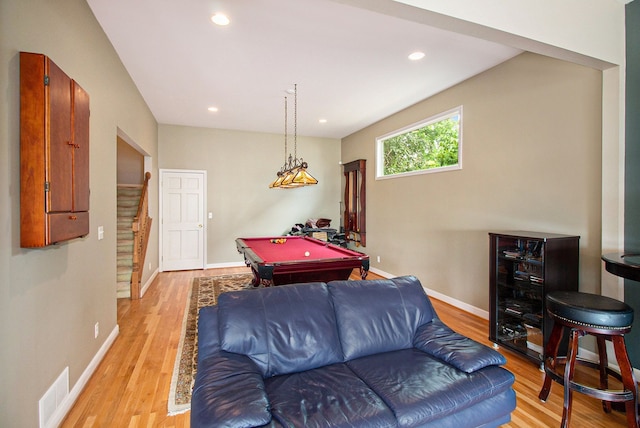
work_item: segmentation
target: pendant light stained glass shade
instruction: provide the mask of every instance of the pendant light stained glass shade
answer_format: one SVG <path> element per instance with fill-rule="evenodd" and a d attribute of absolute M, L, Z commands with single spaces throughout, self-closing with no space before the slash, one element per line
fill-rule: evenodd
<path fill-rule="evenodd" d="M 297 159 L 297 83 L 294 87 L 294 154 L 287 153 L 287 97 L 285 97 L 285 103 L 284 110 L 285 114 L 284 125 L 285 130 L 284 137 L 285 162 L 281 168 L 277 173 L 277 178 L 269 186 L 269 188 L 281 188 L 285 189 L 301 187 L 318 184 L 318 180 L 313 177 L 307 170 L 308 166 L 307 162 L 303 161 L 302 158 Z"/>

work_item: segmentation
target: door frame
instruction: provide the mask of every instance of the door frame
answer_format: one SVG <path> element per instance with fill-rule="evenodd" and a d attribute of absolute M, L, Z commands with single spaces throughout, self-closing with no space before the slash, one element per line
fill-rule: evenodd
<path fill-rule="evenodd" d="M 202 243 L 203 247 L 202 252 L 203 257 L 202 264 L 204 270 L 207 265 L 207 229 L 208 231 L 207 222 L 207 170 L 168 169 L 159 169 L 159 214 L 159 251 L 158 255 L 159 259 L 159 272 L 164 272 L 163 263 L 163 191 L 164 173 L 183 174 L 203 174 L 203 193 L 202 218 L 204 219 L 203 224 L 203 238 Z"/>

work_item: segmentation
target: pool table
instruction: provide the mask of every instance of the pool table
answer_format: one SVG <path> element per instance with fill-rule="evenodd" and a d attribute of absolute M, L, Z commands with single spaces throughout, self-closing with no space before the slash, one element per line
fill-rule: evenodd
<path fill-rule="evenodd" d="M 246 265 L 250 267 L 254 275 L 253 286 L 265 286 L 304 282 L 340 280 L 347 280 L 354 268 L 359 268 L 362 280 L 366 278 L 369 268 L 369 255 L 354 251 L 313 238 L 305 236 L 281 236 L 277 237 L 236 238 L 236 245 L 239 253 L 243 254 Z"/>

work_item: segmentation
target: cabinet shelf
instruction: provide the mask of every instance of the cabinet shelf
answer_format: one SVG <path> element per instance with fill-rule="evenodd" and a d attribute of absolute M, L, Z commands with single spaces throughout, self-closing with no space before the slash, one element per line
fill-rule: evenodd
<path fill-rule="evenodd" d="M 505 288 L 523 292 L 527 292 L 539 294 L 541 295 L 544 289 L 541 283 L 536 283 L 524 280 L 517 280 L 517 279 L 511 283 L 503 280 L 497 280 L 497 285 Z"/>
<path fill-rule="evenodd" d="M 579 236 L 575 236 L 529 232 L 490 232 L 489 236 L 490 240 L 490 314 L 489 339 L 494 342 L 539 364 L 543 360 L 544 348 L 550 334 L 552 321 L 546 312 L 545 301 L 546 294 L 555 290 L 578 291 Z M 561 345 L 559 354 L 566 353 L 566 339 Z"/>
<path fill-rule="evenodd" d="M 527 358 L 536 362 L 543 360 L 543 353 L 541 348 L 532 349 L 527 346 L 527 341 L 526 336 L 524 338 L 516 339 L 511 339 L 501 340 L 500 343 L 503 346 L 517 353 L 521 354 Z"/>
<path fill-rule="evenodd" d="M 542 265 L 543 261 L 539 258 L 528 257 L 524 256 L 517 256 L 513 257 L 502 254 L 503 255 L 498 255 L 498 258 L 510 261 L 516 261 L 525 262 L 533 264 Z"/>
<path fill-rule="evenodd" d="M 542 328 L 542 317 L 540 316 L 541 312 L 535 312 L 519 313 L 510 312 L 504 308 L 500 308 L 499 311 L 498 318 L 500 321 L 498 324 L 501 328 L 510 323 L 516 322 L 520 325 L 528 324 L 529 325 L 538 328 Z"/>

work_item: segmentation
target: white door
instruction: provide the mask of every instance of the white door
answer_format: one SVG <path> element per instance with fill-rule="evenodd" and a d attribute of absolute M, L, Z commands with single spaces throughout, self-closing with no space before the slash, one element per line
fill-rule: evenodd
<path fill-rule="evenodd" d="M 160 241 L 162 250 L 160 265 L 162 271 L 169 270 L 179 270 L 204 269 L 206 252 L 205 243 L 205 197 L 206 171 L 161 170 L 160 195 L 161 230 Z"/>

